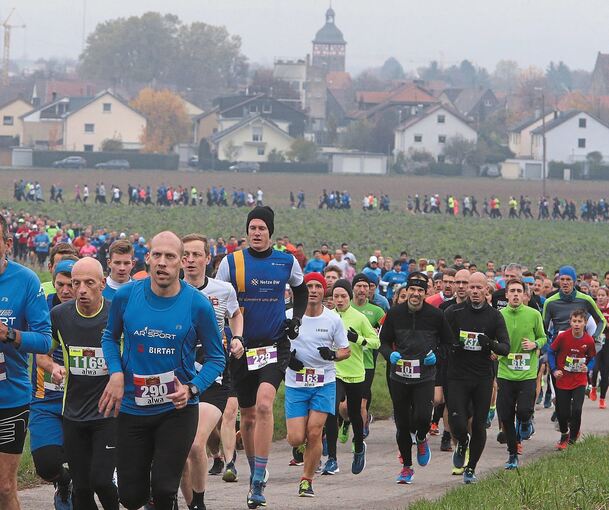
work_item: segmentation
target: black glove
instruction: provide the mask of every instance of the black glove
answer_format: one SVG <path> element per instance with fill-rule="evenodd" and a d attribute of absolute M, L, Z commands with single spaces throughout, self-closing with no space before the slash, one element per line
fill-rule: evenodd
<path fill-rule="evenodd" d="M 487 335 L 483 334 L 479 334 L 478 337 L 478 341 L 479 345 L 483 348 L 490 348 L 491 344 L 491 340 Z"/>
<path fill-rule="evenodd" d="M 322 359 L 329 361 L 333 361 L 336 360 L 336 352 L 330 349 L 329 347 L 323 346 L 324 347 L 319 347 L 317 348 Z"/>
<path fill-rule="evenodd" d="M 358 338 L 359 336 L 357 332 L 356 332 L 351 326 L 347 332 L 347 335 L 348 341 L 355 343 L 357 343 Z"/>
<path fill-rule="evenodd" d="M 289 368 L 295 371 L 299 371 L 303 369 L 304 365 L 301 361 L 296 358 L 296 350 L 292 350 L 291 353 L 290 359 L 288 365 Z"/>
<path fill-rule="evenodd" d="M 296 339 L 299 333 L 299 328 L 301 324 L 301 320 L 296 317 L 290 319 L 286 319 L 286 333 L 289 339 L 292 340 Z"/>

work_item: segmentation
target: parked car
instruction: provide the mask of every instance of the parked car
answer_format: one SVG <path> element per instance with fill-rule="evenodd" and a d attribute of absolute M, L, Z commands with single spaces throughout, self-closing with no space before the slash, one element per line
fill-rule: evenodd
<path fill-rule="evenodd" d="M 230 166 L 229 169 L 236 172 L 250 172 L 255 173 L 259 171 L 260 167 L 259 163 L 255 162 L 239 162 Z"/>
<path fill-rule="evenodd" d="M 70 156 L 52 163 L 52 168 L 70 168 L 81 169 L 87 167 L 87 161 L 83 157 L 77 156 Z"/>
<path fill-rule="evenodd" d="M 130 169 L 130 165 L 128 161 L 123 159 L 117 159 L 111 160 L 105 162 L 101 162 L 95 165 L 95 169 Z"/>
<path fill-rule="evenodd" d="M 199 160 L 198 156 L 191 156 L 188 161 L 188 166 L 194 168 L 198 168 L 199 164 Z"/>

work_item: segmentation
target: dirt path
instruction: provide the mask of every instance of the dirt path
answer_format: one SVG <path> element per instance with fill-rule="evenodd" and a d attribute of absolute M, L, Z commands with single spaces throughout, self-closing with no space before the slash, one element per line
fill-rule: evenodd
<path fill-rule="evenodd" d="M 392 420 L 372 423 L 370 436 L 367 441 L 369 454 L 365 471 L 356 477 L 350 473 L 351 456 L 348 445 L 339 445 L 338 455 L 341 472 L 334 476 L 318 477 L 314 483 L 316 498 L 298 498 L 296 494 L 301 468 L 287 466 L 292 453 L 286 442 L 279 442 L 274 445 L 269 466 L 271 476 L 266 492 L 268 508 L 312 510 L 333 509 L 403 509 L 414 500 L 421 498 L 437 498 L 453 487 L 459 486 L 462 481 L 461 477 L 451 476 L 451 454 L 439 451 L 439 437 L 432 438 L 432 460 L 427 468 L 415 467 L 415 482 L 409 486 L 395 484 L 395 477 L 399 470 L 395 440 L 394 425 Z M 240 455 L 237 464 L 241 478 L 237 484 L 225 484 L 220 477 L 210 477 L 205 499 L 208 510 L 225 509 L 245 509 L 248 471 L 244 456 Z M 537 406 L 536 419 L 536 433 L 530 441 L 526 442 L 522 459 L 525 463 L 552 451 L 558 435 L 549 419 L 551 412 Z M 488 442 L 477 471 L 480 476 L 501 468 L 507 457 L 505 447 L 495 441 L 497 429 L 496 420 L 489 432 Z M 591 433 L 597 434 L 609 432 L 609 410 L 603 411 L 598 409 L 596 404 L 586 400 L 582 429 L 584 434 Z M 52 509 L 53 490 L 49 485 L 20 492 L 22 508 L 28 510 Z M 187 507 L 182 500 L 179 507 L 183 510 Z"/>

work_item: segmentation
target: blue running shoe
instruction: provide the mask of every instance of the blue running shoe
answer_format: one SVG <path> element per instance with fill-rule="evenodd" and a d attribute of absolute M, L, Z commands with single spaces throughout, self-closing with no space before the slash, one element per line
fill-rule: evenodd
<path fill-rule="evenodd" d="M 535 429 L 532 420 L 525 422 L 520 422 L 517 430 L 519 435 L 522 440 L 526 440 L 530 439 L 530 437 L 534 435 Z"/>
<path fill-rule="evenodd" d="M 518 458 L 517 454 L 510 454 L 508 460 L 505 464 L 505 466 L 504 466 L 506 470 L 512 470 L 518 468 Z"/>
<path fill-rule="evenodd" d="M 420 466 L 427 466 L 431 459 L 431 450 L 428 443 L 426 438 L 423 442 L 417 442 L 417 461 Z"/>
<path fill-rule="evenodd" d="M 453 466 L 456 468 L 463 468 L 465 464 L 465 459 L 468 447 L 469 440 L 464 443 L 458 443 L 453 453 Z"/>
<path fill-rule="evenodd" d="M 478 480 L 476 476 L 473 468 L 467 467 L 464 472 L 463 475 L 463 480 L 465 484 L 472 484 L 477 483 Z"/>
<path fill-rule="evenodd" d="M 540 390 L 540 391 L 536 400 L 536 405 L 541 405 L 542 401 L 543 401 L 544 393 L 543 395 L 543 390 Z"/>
<path fill-rule="evenodd" d="M 544 400 L 544 408 L 551 408 L 552 406 L 552 396 L 551 392 L 546 392 Z"/>
<path fill-rule="evenodd" d="M 72 499 L 72 482 L 70 481 L 69 485 L 61 486 L 58 483 L 56 486 L 56 490 L 54 496 L 54 506 L 55 510 L 73 510 Z"/>
<path fill-rule="evenodd" d="M 339 472 L 339 467 L 336 459 L 329 457 L 331 458 L 328 458 L 324 466 L 322 471 L 322 475 L 333 475 Z"/>
<path fill-rule="evenodd" d="M 352 470 L 352 474 L 359 474 L 365 469 L 366 465 L 366 444 L 364 441 L 362 449 L 360 452 L 355 451 L 353 455 Z"/>
<path fill-rule="evenodd" d="M 399 484 L 411 484 L 413 480 L 414 476 L 414 472 L 412 468 L 410 467 L 403 467 L 396 479 L 396 483 Z"/>
<path fill-rule="evenodd" d="M 261 506 L 266 506 L 266 499 L 263 493 L 266 484 L 262 481 L 257 480 L 253 482 L 252 487 L 248 495 L 247 500 L 247 505 L 249 509 L 255 509 Z"/>

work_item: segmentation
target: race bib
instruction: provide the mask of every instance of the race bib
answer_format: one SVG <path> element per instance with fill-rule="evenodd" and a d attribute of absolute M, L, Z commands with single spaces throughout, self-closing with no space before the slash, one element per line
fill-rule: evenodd
<path fill-rule="evenodd" d="M 70 373 L 74 375 L 93 376 L 104 376 L 108 375 L 108 371 L 101 347 L 85 347 L 69 346 L 69 367 Z"/>
<path fill-rule="evenodd" d="M 172 401 L 166 396 L 175 392 L 174 370 L 160 374 L 146 375 L 140 375 L 134 374 L 133 379 L 134 384 L 135 400 L 136 405 L 141 406 L 148 406 L 166 403 Z"/>
<path fill-rule="evenodd" d="M 58 391 L 63 392 L 64 390 L 64 383 L 57 384 L 53 382 L 51 374 L 45 371 L 44 372 L 43 381 L 43 385 L 45 390 L 54 391 Z"/>
<path fill-rule="evenodd" d="M 258 370 L 269 364 L 277 363 L 277 346 L 267 346 L 269 347 L 264 347 L 249 349 L 246 352 L 246 358 L 248 369 L 248 371 L 253 371 Z"/>
<path fill-rule="evenodd" d="M 295 372 L 295 381 L 297 386 L 304 387 L 319 387 L 324 385 L 324 369 L 314 368 L 306 368 L 305 366 L 302 370 Z"/>
<path fill-rule="evenodd" d="M 583 373 L 587 372 L 586 360 L 585 358 L 581 358 L 566 356 L 564 370 L 568 372 Z"/>
<path fill-rule="evenodd" d="M 464 331 L 460 330 L 460 342 L 464 350 L 473 351 L 481 351 L 482 349 L 478 341 L 478 338 L 481 333 Z"/>
<path fill-rule="evenodd" d="M 7 379 L 7 375 L 5 358 L 4 353 L 0 353 L 0 381 L 3 381 Z"/>
<path fill-rule="evenodd" d="M 528 353 L 511 353 L 507 355 L 508 359 L 508 368 L 514 371 L 528 371 L 531 366 L 531 355 Z"/>
<path fill-rule="evenodd" d="M 420 361 L 416 360 L 400 359 L 396 364 L 396 375 L 404 378 L 415 379 L 419 379 L 421 376 L 421 370 Z"/>

